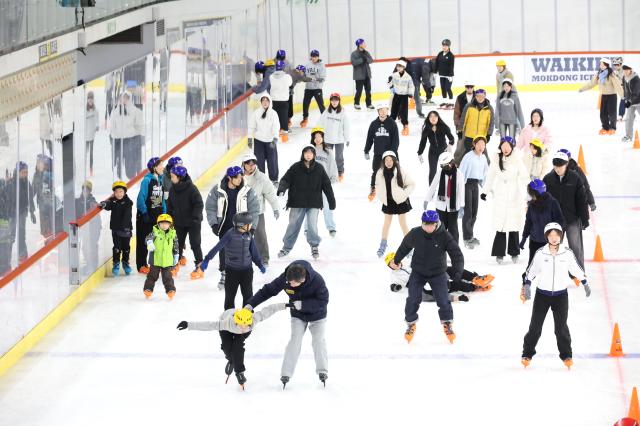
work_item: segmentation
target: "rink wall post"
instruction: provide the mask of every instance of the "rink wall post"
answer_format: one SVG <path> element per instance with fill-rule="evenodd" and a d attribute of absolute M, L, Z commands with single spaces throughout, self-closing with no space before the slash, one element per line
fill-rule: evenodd
<path fill-rule="evenodd" d="M 81 284 L 80 282 L 79 259 L 80 261 L 79 248 L 79 237 L 78 239 L 79 227 L 76 222 L 70 222 L 69 229 L 69 284 L 72 286 L 76 286 Z"/>

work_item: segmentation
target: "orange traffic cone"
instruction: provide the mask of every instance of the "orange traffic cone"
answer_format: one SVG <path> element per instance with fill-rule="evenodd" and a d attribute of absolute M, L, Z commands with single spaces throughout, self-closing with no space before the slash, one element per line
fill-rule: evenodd
<path fill-rule="evenodd" d="M 582 145 L 580 145 L 578 157 L 578 164 L 584 173 L 587 174 L 586 164 L 585 163 L 583 150 Z"/>
<path fill-rule="evenodd" d="M 605 261 L 602 248 L 600 236 L 598 235 L 597 234 L 596 241 L 594 254 L 593 261 L 596 262 L 603 262 Z"/>
<path fill-rule="evenodd" d="M 634 149 L 640 149 L 640 140 L 637 129 L 635 132 L 635 134 L 633 148 Z"/>
<path fill-rule="evenodd" d="M 640 409 L 638 397 L 637 389 L 638 388 L 634 387 L 632 393 L 631 401 L 629 410 L 628 417 L 632 418 L 637 421 L 640 422 Z"/>
<path fill-rule="evenodd" d="M 622 350 L 621 340 L 620 336 L 618 323 L 615 323 L 610 352 L 609 355 L 611 357 L 620 357 L 624 356 L 623 349 Z"/>

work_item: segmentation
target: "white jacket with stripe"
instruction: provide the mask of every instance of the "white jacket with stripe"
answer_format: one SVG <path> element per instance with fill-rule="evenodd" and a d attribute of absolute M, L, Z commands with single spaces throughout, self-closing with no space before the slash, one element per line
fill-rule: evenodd
<path fill-rule="evenodd" d="M 570 286 L 575 285 L 568 273 L 578 278 L 581 281 L 586 279 L 585 272 L 579 265 L 572 250 L 561 244 L 555 256 L 551 254 L 548 244 L 537 250 L 531 263 L 526 272 L 525 282 L 530 283 L 535 283 L 538 289 L 548 292 L 554 293 L 566 290 Z"/>

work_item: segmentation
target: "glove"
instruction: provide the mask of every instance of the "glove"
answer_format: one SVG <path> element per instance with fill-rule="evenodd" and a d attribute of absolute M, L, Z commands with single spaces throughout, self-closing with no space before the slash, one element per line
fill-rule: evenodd
<path fill-rule="evenodd" d="M 594 203 L 590 205 L 590 209 L 592 212 L 596 210 L 596 204 Z"/>
<path fill-rule="evenodd" d="M 625 107 L 628 108 L 631 106 L 631 101 L 627 100 L 624 103 Z"/>
<path fill-rule="evenodd" d="M 418 155 L 418 158 L 421 164 L 425 162 L 424 161 L 423 155 Z"/>
<path fill-rule="evenodd" d="M 390 288 L 392 292 L 397 292 L 401 290 L 402 288 L 403 287 L 399 284 L 394 283 L 390 285 Z"/>
<path fill-rule="evenodd" d="M 99 203 L 99 207 L 102 209 L 105 209 L 107 205 L 107 202 L 106 201 L 102 201 Z"/>
<path fill-rule="evenodd" d="M 389 84 L 392 80 L 392 76 L 389 76 L 388 79 L 387 83 L 388 82 Z"/>
<path fill-rule="evenodd" d="M 587 298 L 590 297 L 591 293 L 591 290 L 589 285 L 586 280 L 583 280 L 582 283 L 584 288 L 585 294 Z"/>
<path fill-rule="evenodd" d="M 272 141 L 272 142 L 274 145 L 277 144 L 278 140 L 277 136 L 276 138 L 275 136 Z"/>
<path fill-rule="evenodd" d="M 142 218 L 144 223 L 151 223 L 151 221 L 150 217 L 148 213 L 143 213 Z"/>
<path fill-rule="evenodd" d="M 186 321 L 182 321 L 178 324 L 177 329 L 179 330 L 183 330 L 188 328 L 188 322 Z"/>
<path fill-rule="evenodd" d="M 274 214 L 274 218 L 277 220 L 279 219 L 280 215 L 279 210 L 276 210 L 272 213 Z"/>
<path fill-rule="evenodd" d="M 469 297 L 467 295 L 463 294 L 459 296 L 458 297 L 458 301 L 463 302 L 467 302 L 469 301 Z"/>
<path fill-rule="evenodd" d="M 346 141 L 346 147 L 349 147 L 350 143 L 350 141 Z"/>
<path fill-rule="evenodd" d="M 460 209 L 458 212 L 458 218 L 461 218 L 459 219 L 463 218 L 464 214 L 464 209 Z"/>
<path fill-rule="evenodd" d="M 458 131 L 457 133 L 458 139 L 461 139 L 462 137 L 462 131 Z"/>
<path fill-rule="evenodd" d="M 364 154 L 365 160 L 369 160 L 370 158 L 370 157 L 369 153 L 366 153 Z"/>
<path fill-rule="evenodd" d="M 530 284 L 524 284 L 522 287 L 520 297 L 520 298 L 524 304 L 526 300 L 530 300 L 531 298 L 531 293 Z"/>
<path fill-rule="evenodd" d="M 217 236 L 219 235 L 220 225 L 221 224 L 216 224 L 212 226 L 212 230 L 215 235 Z"/>
<path fill-rule="evenodd" d="M 32 222 L 34 225 L 36 222 L 36 217 L 34 212 L 30 212 L 31 223 Z"/>
<path fill-rule="evenodd" d="M 525 244 L 526 239 L 524 238 L 522 238 L 519 244 L 519 246 L 520 250 L 524 250 Z"/>
<path fill-rule="evenodd" d="M 262 274 L 265 274 L 266 272 L 266 267 L 262 266 L 260 266 L 259 269 Z"/>
<path fill-rule="evenodd" d="M 177 254 L 176 253 L 173 257 L 173 266 L 176 266 L 178 263 L 179 259 L 179 255 Z"/>
<path fill-rule="evenodd" d="M 253 138 L 248 138 L 248 148 L 252 149 L 253 147 Z"/>
<path fill-rule="evenodd" d="M 155 246 L 153 241 L 148 241 L 147 244 L 147 250 L 148 252 L 152 252 L 155 251 Z"/>
<path fill-rule="evenodd" d="M 589 226 L 589 222 L 587 221 L 583 223 L 582 226 L 582 230 L 586 230 Z"/>
<path fill-rule="evenodd" d="M 480 198 L 484 201 L 486 201 L 486 194 L 484 193 L 483 192 L 480 196 Z"/>
<path fill-rule="evenodd" d="M 287 303 L 285 306 L 292 309 L 297 310 L 301 310 L 302 305 L 302 301 L 301 300 L 297 300 L 297 301 Z"/>

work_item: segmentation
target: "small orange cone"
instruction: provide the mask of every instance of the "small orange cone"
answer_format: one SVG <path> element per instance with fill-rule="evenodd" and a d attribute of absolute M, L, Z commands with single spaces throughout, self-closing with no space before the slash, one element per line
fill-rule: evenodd
<path fill-rule="evenodd" d="M 602 248 L 600 236 L 598 235 L 597 234 L 596 241 L 594 254 L 593 261 L 596 262 L 603 262 L 605 261 Z"/>
<path fill-rule="evenodd" d="M 583 150 L 582 145 L 580 145 L 578 157 L 578 164 L 584 173 L 587 174 L 586 164 L 585 163 Z"/>
<path fill-rule="evenodd" d="M 637 389 L 638 388 L 634 387 L 632 393 L 631 401 L 629 410 L 628 417 L 632 418 L 637 421 L 640 422 L 640 409 L 638 397 Z"/>
<path fill-rule="evenodd" d="M 638 134 L 638 130 L 636 130 L 635 133 L 633 148 L 634 149 L 640 149 L 640 138 Z"/>
<path fill-rule="evenodd" d="M 618 323 L 615 323 L 610 352 L 609 355 L 611 357 L 620 357 L 624 356 L 623 349 L 622 350 L 621 340 L 620 336 Z"/>

